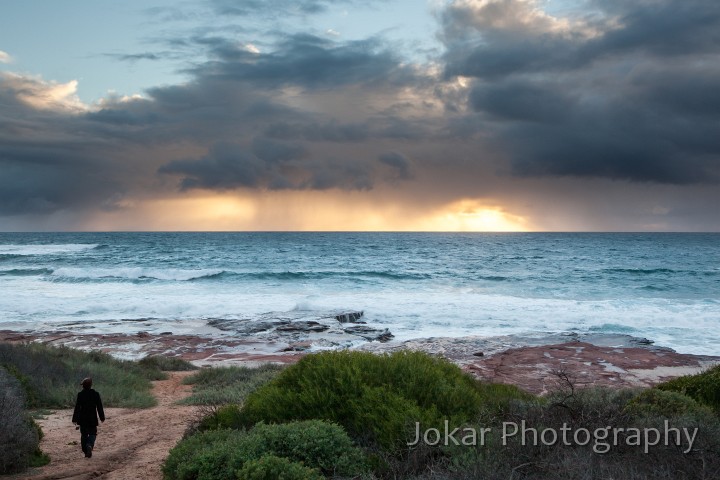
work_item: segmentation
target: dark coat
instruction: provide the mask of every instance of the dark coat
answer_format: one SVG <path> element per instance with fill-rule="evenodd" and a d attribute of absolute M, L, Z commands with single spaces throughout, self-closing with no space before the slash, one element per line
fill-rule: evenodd
<path fill-rule="evenodd" d="M 85 425 L 98 426 L 98 416 L 103 422 L 105 419 L 104 411 L 99 393 L 93 389 L 84 389 L 78 393 L 72 420 L 72 422 L 81 425 Z"/>

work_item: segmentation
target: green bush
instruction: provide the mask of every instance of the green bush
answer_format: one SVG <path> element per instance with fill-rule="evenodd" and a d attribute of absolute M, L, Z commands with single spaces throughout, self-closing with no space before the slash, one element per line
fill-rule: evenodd
<path fill-rule="evenodd" d="M 700 403 L 709 406 L 720 414 L 720 365 L 717 365 L 701 373 L 676 378 L 658 385 L 654 388 L 661 390 L 678 392 L 688 396 Z"/>
<path fill-rule="evenodd" d="M 171 480 L 193 480 L 198 478 L 199 470 L 199 465 L 198 458 L 201 453 L 215 450 L 215 447 L 219 445 L 231 444 L 237 441 L 245 435 L 245 431 L 229 430 L 214 430 L 210 431 L 197 433 L 180 441 L 170 452 L 162 467 L 164 478 Z"/>
<path fill-rule="evenodd" d="M 151 369 L 156 369 L 162 371 L 189 371 L 196 370 L 198 367 L 183 359 L 176 357 L 172 357 L 160 355 L 153 355 L 151 356 L 147 356 L 143 358 L 138 362 L 140 366 Z"/>
<path fill-rule="evenodd" d="M 193 394 L 179 403 L 193 405 L 209 405 L 214 406 L 228 404 L 240 404 L 253 391 L 273 378 L 281 371 L 283 367 L 270 364 L 256 368 L 240 367 L 236 366 L 209 368 L 204 369 L 184 379 L 183 384 L 193 384 Z"/>
<path fill-rule="evenodd" d="M 54 347 L 36 343 L 24 344 L 0 343 L 0 366 L 5 367 L 20 383 L 25 393 L 28 405 L 32 408 L 72 408 L 80 388 L 79 383 L 85 377 L 93 377 L 97 390 L 101 393 L 104 405 L 110 407 L 131 407 L 143 408 L 156 405 L 156 401 L 150 392 L 152 386 L 150 381 L 167 378 L 157 367 L 143 366 L 135 362 L 118 360 L 105 353 L 96 351 L 86 352 L 64 347 Z"/>
<path fill-rule="evenodd" d="M 341 426 L 317 420 L 310 420 L 290 423 L 269 425 L 261 423 L 255 426 L 248 434 L 245 441 L 248 454 L 254 457 L 270 454 L 301 462 L 307 466 L 318 469 L 326 475 L 334 475 L 349 476 L 359 474 L 365 469 L 364 456 L 360 450 L 355 447 L 347 434 Z"/>
<path fill-rule="evenodd" d="M 418 420 L 425 427 L 442 427 L 446 419 L 454 426 L 476 418 L 481 408 L 498 409 L 513 399 L 528 397 L 515 387 L 481 384 L 449 362 L 423 353 L 404 351 L 386 355 L 376 355 L 371 353 L 341 351 L 308 355 L 296 364 L 287 368 L 273 380 L 248 396 L 241 412 L 243 425 L 250 426 L 258 422 L 278 423 L 295 420 L 322 419 L 340 424 L 356 439 L 363 444 L 375 444 L 389 451 L 403 447 Z"/>
<path fill-rule="evenodd" d="M 256 460 L 251 460 L 245 463 L 243 467 L 237 472 L 237 480 L 320 480 L 324 478 L 316 471 L 296 462 L 292 462 L 285 458 L 269 455 Z"/>
<path fill-rule="evenodd" d="M 211 413 L 203 417 L 196 429 L 201 431 L 216 429 L 237 429 L 242 428 L 242 419 L 240 406 L 233 404 L 228 405 L 224 405 L 216 409 Z"/>
<path fill-rule="evenodd" d="M 361 451 L 354 447 L 350 439 L 340 426 L 318 421 L 307 421 L 276 425 L 260 424 L 246 433 L 240 430 L 217 430 L 198 433 L 180 442 L 170 453 L 163 467 L 165 478 L 169 480 L 222 480 L 235 478 L 236 472 L 242 469 L 248 461 L 260 459 L 268 455 L 285 458 L 292 462 L 299 462 L 311 469 L 315 469 L 328 475 L 338 475 L 349 476 L 360 474 L 366 470 L 364 457 Z"/>
<path fill-rule="evenodd" d="M 700 404 L 691 398 L 683 394 L 673 391 L 667 391 L 653 388 L 645 390 L 640 394 L 629 402 L 626 411 L 631 414 L 641 416 L 652 416 L 675 417 L 692 414 L 698 414 L 704 412 L 710 412 L 709 408 Z"/>

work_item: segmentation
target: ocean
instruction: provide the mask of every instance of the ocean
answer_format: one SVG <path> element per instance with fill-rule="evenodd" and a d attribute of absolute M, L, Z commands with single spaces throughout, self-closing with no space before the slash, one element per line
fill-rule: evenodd
<path fill-rule="evenodd" d="M 151 332 L 222 334 L 207 322 L 226 319 L 258 319 L 289 314 L 310 319 L 333 312 L 362 311 L 369 326 L 391 330 L 397 340 L 428 337 L 485 336 L 560 332 L 615 333 L 644 337 L 683 353 L 720 354 L 720 234 L 529 233 L 0 233 L 0 329 L 30 331 L 67 330 L 90 333 Z"/>

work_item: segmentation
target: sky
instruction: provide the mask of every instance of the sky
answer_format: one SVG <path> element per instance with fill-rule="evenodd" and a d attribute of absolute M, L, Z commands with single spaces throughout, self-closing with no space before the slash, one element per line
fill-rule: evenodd
<path fill-rule="evenodd" d="M 720 231 L 720 1 L 704 0 L 129 0 L 125 2 L 37 0 L 4 4 L 0 17 L 0 231 L 227 230 L 600 231 Z"/>

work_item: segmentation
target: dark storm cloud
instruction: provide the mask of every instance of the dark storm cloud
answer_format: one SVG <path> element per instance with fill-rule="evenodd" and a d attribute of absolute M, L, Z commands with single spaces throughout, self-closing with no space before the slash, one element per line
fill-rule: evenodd
<path fill-rule="evenodd" d="M 264 137 L 254 137 L 252 145 L 253 153 L 260 159 L 269 163 L 280 163 L 301 158 L 307 155 L 307 150 L 303 145 L 295 143 L 283 142 Z"/>
<path fill-rule="evenodd" d="M 159 173 L 183 175 L 181 186 L 183 190 L 198 189 L 227 190 L 245 187 L 252 188 L 281 189 L 303 189 L 323 190 L 338 188 L 350 190 L 365 190 L 373 188 L 372 172 L 360 163 L 350 162 L 334 159 L 330 161 L 318 161 L 314 159 L 301 163 L 291 163 L 292 159 L 304 154 L 304 150 L 290 148 L 265 139 L 254 139 L 252 150 L 260 150 L 260 155 L 249 152 L 243 145 L 220 143 L 213 146 L 207 156 L 197 160 L 175 160 L 159 168 Z"/>
<path fill-rule="evenodd" d="M 720 4 L 714 0 L 662 0 L 654 2 L 620 1 L 594 2 L 595 15 L 561 20 L 545 15 L 532 1 L 500 0 L 479 5 L 463 2 L 450 7 L 443 17 L 447 76 L 459 75 L 474 78 L 467 105 L 483 119 L 485 130 L 491 132 L 497 146 L 511 161 L 511 172 L 522 176 L 565 175 L 683 184 L 720 181 L 720 99 L 718 89 L 720 57 Z"/>
<path fill-rule="evenodd" d="M 259 187 L 262 183 L 266 183 L 266 178 L 269 171 L 264 162 L 246 151 L 242 146 L 224 143 L 220 143 L 213 146 L 208 155 L 198 160 L 176 160 L 164 165 L 159 169 L 160 173 L 184 175 L 181 185 L 184 190 L 196 188 L 223 190 L 232 189 L 240 187 Z"/>
<path fill-rule="evenodd" d="M 38 81 L 17 76 L 0 74 L 0 214 L 10 215 L 24 213 L 46 213 L 69 208 L 80 208 L 88 204 L 104 209 L 114 208 L 123 195 L 123 165 L 118 157 L 110 153 L 119 151 L 112 143 L 84 131 L 82 123 L 77 123 L 75 114 L 60 111 L 30 107 L 23 98 L 49 105 L 56 106 L 51 96 L 45 95 L 45 86 Z M 73 105 L 66 105 L 65 109 L 71 109 Z"/>
<path fill-rule="evenodd" d="M 355 84 L 375 86 L 410 84 L 417 79 L 411 69 L 401 66 L 401 60 L 381 41 L 373 39 L 340 43 L 308 34 L 299 34 L 281 38 L 274 51 L 261 55 L 250 51 L 244 46 L 223 38 L 205 38 L 197 40 L 206 45 L 218 60 L 201 65 L 195 72 L 200 76 L 211 76 L 238 81 L 252 82 L 260 88 L 276 88 L 288 85 L 300 86 L 306 88 L 324 88 Z"/>
<path fill-rule="evenodd" d="M 405 156 L 397 152 L 390 152 L 379 155 L 378 161 L 394 169 L 396 173 L 396 178 L 399 180 L 408 180 L 414 177 L 411 171 L 411 163 Z"/>
<path fill-rule="evenodd" d="M 621 0 L 592 2 L 603 15 L 584 19 L 567 28 L 531 10 L 535 3 L 518 0 L 494 0 L 479 6 L 463 3 L 452 5 L 442 15 L 443 39 L 450 47 L 445 55 L 447 74 L 487 78 L 495 78 L 513 74 L 562 71 L 584 68 L 595 62 L 610 58 L 633 54 L 660 57 L 708 54 L 717 54 L 720 47 L 720 3 L 709 0 L 660 0 L 656 2 Z M 512 16 L 526 19 L 513 21 Z"/>
<path fill-rule="evenodd" d="M 273 123 L 266 128 L 265 133 L 270 137 L 286 139 L 302 139 L 310 141 L 320 141 L 346 143 L 354 143 L 366 141 L 370 138 L 371 132 L 370 126 L 366 123 L 338 123 L 334 122 L 318 123 L 314 123 L 305 119 L 306 121 L 292 123 L 284 121 Z"/>
<path fill-rule="evenodd" d="M 97 153 L 78 144 L 68 143 L 47 143 L 43 145 L 22 143 L 12 146 L 3 141 L 0 147 L 0 214 L 35 213 L 46 213 L 66 208 L 86 207 L 89 202 L 102 209 L 112 209 L 123 194 L 123 187 L 115 176 L 118 172 L 106 158 L 99 157 Z M 102 168 L 105 174 L 99 174 L 98 168 Z"/>

